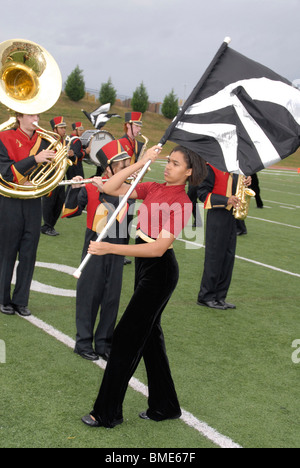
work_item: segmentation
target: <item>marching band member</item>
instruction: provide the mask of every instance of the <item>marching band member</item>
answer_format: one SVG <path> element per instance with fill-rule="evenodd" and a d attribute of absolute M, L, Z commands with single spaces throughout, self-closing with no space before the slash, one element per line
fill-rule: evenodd
<path fill-rule="evenodd" d="M 16 312 L 21 315 L 26 316 L 31 315 L 28 306 L 30 288 L 34 270 L 37 249 L 40 235 L 41 217 L 41 199 L 31 199 L 9 198 L 0 195 L 0 210 L 1 214 L 0 233 L 0 311 L 5 314 L 12 315 Z M 17 124 L 14 129 L 4 131 L 0 133 L 0 173 L 6 181 L 24 185 L 28 184 L 28 177 L 38 164 L 51 161 L 55 156 L 55 151 L 45 149 L 49 144 L 37 134 L 35 123 L 39 122 L 39 115 L 26 115 L 16 113 Z M 15 288 L 11 299 L 11 284 L 15 263 L 19 255 L 19 264 L 17 270 L 17 276 Z"/>
<path fill-rule="evenodd" d="M 237 238 L 236 220 L 233 215 L 232 209 L 237 207 L 240 203 L 239 198 L 235 196 L 237 185 L 238 176 L 223 172 L 208 164 L 208 173 L 207 177 L 198 189 L 199 198 L 204 204 L 204 208 L 208 210 L 206 225 L 206 237 L 205 262 L 200 291 L 199 290 L 197 305 L 220 310 L 233 309 L 237 307 L 233 304 L 226 302 L 226 298 L 230 285 L 234 266 Z M 245 185 L 251 185 L 251 176 L 246 179 Z"/>
<path fill-rule="evenodd" d="M 124 126 L 125 134 L 119 141 L 125 150 L 131 158 L 131 164 L 134 164 L 138 159 L 143 146 L 143 144 L 135 139 L 139 134 L 141 130 L 142 124 L 142 113 L 138 112 L 126 112 L 125 115 L 125 122 Z"/>
<path fill-rule="evenodd" d="M 85 359 L 92 360 L 98 360 L 99 356 L 107 360 L 110 353 L 113 333 L 118 312 L 121 292 L 124 261 L 122 257 L 115 255 L 109 255 L 105 257 L 93 256 L 81 276 L 77 284 L 76 307 L 76 324 L 77 330 L 75 352 Z M 99 192 L 98 187 L 90 184 L 80 189 L 75 188 L 69 193 L 64 207 L 63 216 L 68 218 L 81 215 L 82 211 L 87 207 L 87 226 L 83 251 L 83 259 L 86 254 L 91 241 L 95 241 L 119 203 L 119 197 L 110 196 Z M 100 149 L 96 155 L 106 178 L 110 178 L 124 169 L 126 162 L 130 158 L 118 141 L 114 140 Z M 124 220 L 125 211 L 117 220 L 115 225 L 108 234 L 106 241 L 112 243 L 121 244 L 127 242 L 127 224 Z M 94 333 L 96 320 L 101 307 L 99 323 Z M 81 176 L 74 179 L 80 180 Z M 95 345 L 93 350 L 93 340 Z"/>
<path fill-rule="evenodd" d="M 165 184 L 153 183 L 139 183 L 132 194 L 132 198 L 145 200 L 139 209 L 136 245 L 119 245 L 103 242 L 97 243 L 91 242 L 88 252 L 94 256 L 112 255 L 128 255 L 136 257 L 136 268 L 135 291 L 129 304 L 114 332 L 112 349 L 106 368 L 98 396 L 92 412 L 81 419 L 84 423 L 93 427 L 113 427 L 123 422 L 122 406 L 128 383 L 143 356 L 147 372 L 149 389 L 148 410 L 140 414 L 140 418 L 160 421 L 166 419 L 175 419 L 180 417 L 181 411 L 170 370 L 161 325 L 161 316 L 177 284 L 178 278 L 178 266 L 172 246 L 174 241 L 189 220 L 192 212 L 192 205 L 185 191 L 185 185 L 188 178 L 195 185 L 199 185 L 206 173 L 206 165 L 200 157 L 182 147 L 176 147 L 170 156 L 165 172 Z M 141 160 L 117 174 L 105 184 L 104 191 L 114 196 L 123 195 L 128 192 L 128 187 L 124 182 L 132 174 L 143 167 L 149 159 L 156 160 L 161 149 L 159 146 L 149 149 Z"/>
<path fill-rule="evenodd" d="M 65 188 L 62 186 L 57 186 L 48 196 L 43 197 L 42 202 L 43 215 L 44 223 L 41 228 L 41 232 L 49 236 L 56 236 L 60 234 L 54 228 L 60 216 L 63 206 L 65 199 Z M 66 126 L 63 116 L 53 118 L 50 122 L 53 131 L 59 135 L 61 139 L 61 141 L 65 146 Z M 68 157 L 73 157 L 74 155 L 73 151 L 69 150 Z"/>
<path fill-rule="evenodd" d="M 67 179 L 71 180 L 72 179 L 77 176 L 84 177 L 84 173 L 83 168 L 82 161 L 85 156 L 90 150 L 90 148 L 83 149 L 82 144 L 80 138 L 84 132 L 84 128 L 82 122 L 76 122 L 72 124 L 72 132 L 71 137 L 79 137 L 73 140 L 72 140 L 70 148 L 73 152 L 73 157 L 70 158 L 73 164 L 74 165 L 70 166 L 67 172 Z"/>

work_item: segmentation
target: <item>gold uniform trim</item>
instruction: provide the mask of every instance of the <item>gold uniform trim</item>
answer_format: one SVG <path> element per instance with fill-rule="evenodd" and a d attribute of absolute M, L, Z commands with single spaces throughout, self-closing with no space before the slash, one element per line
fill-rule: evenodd
<path fill-rule="evenodd" d="M 141 238 L 144 242 L 149 243 L 153 243 L 157 240 L 148 236 L 142 231 L 140 229 L 136 231 L 136 235 Z M 169 248 L 169 249 L 173 249 L 173 245 L 172 244 Z"/>

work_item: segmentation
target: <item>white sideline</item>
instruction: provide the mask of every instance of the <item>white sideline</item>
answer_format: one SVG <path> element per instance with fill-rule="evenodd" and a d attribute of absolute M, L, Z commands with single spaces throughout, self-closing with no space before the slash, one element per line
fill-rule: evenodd
<path fill-rule="evenodd" d="M 262 218 L 255 217 L 251 216 L 248 216 L 249 219 L 253 219 L 257 220 L 274 224 L 280 225 L 286 227 L 294 228 L 296 229 L 300 229 L 300 226 L 297 226 L 283 223 L 270 220 L 269 220 Z M 292 208 L 287 208 L 290 209 L 294 209 Z"/>
<path fill-rule="evenodd" d="M 189 426 L 196 430 L 215 444 L 222 448 L 243 448 L 234 442 L 229 438 L 217 432 L 217 431 L 198 419 L 190 413 L 182 409 L 182 414 L 181 419 Z M 74 349 L 75 341 L 71 338 L 43 321 L 32 315 L 30 317 L 22 317 L 60 342 L 72 349 Z M 148 387 L 137 379 L 133 377 L 130 381 L 129 384 L 131 388 L 147 397 L 148 395 Z M 94 364 L 105 370 L 106 362 L 100 358 L 99 361 L 95 361 Z"/>
<path fill-rule="evenodd" d="M 244 261 L 270 269 L 274 271 L 276 271 L 292 276 L 299 277 L 300 279 L 300 274 L 291 272 L 289 271 L 278 268 L 271 265 L 266 264 L 250 259 L 236 255 L 235 258 Z M 204 245 L 178 238 L 177 240 L 183 242 L 191 244 L 196 246 L 200 248 L 205 248 L 205 246 Z"/>

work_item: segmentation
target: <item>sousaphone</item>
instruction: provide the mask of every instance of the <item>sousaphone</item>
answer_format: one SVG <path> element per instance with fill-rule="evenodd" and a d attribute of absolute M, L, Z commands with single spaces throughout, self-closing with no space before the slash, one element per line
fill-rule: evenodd
<path fill-rule="evenodd" d="M 0 44 L 0 102 L 9 109 L 21 114 L 33 115 L 42 113 L 53 107 L 60 95 L 62 88 L 62 77 L 57 64 L 52 56 L 41 46 L 31 41 L 20 39 L 11 39 Z M 12 198 L 38 198 L 51 192 L 63 179 L 68 168 L 72 163 L 67 158 L 69 147 L 62 144 L 59 136 L 55 133 L 47 131 L 37 126 L 38 133 L 50 143 L 49 149 L 55 149 L 57 157 L 50 163 L 44 163 L 31 173 L 25 186 L 5 181 L 0 174 L 0 195 Z M 16 123 L 16 118 L 11 118 L 0 126 L 0 131 L 10 128 Z"/>

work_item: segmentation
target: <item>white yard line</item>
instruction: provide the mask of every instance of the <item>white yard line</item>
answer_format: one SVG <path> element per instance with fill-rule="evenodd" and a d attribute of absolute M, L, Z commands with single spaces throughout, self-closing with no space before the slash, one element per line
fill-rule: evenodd
<path fill-rule="evenodd" d="M 283 223 L 269 220 L 262 218 L 255 217 L 251 216 L 248 216 L 249 219 L 253 219 L 270 223 L 280 225 L 286 227 L 294 228 L 296 229 L 300 229 L 300 226 L 296 226 Z"/>
<path fill-rule="evenodd" d="M 248 259 L 240 256 L 236 256 L 236 258 L 237 258 L 244 261 L 255 264 L 256 265 L 271 269 L 278 272 L 286 274 L 292 276 L 300 278 L 300 274 L 291 272 L 286 270 L 281 269 L 270 265 L 266 264 L 253 260 Z"/>
<path fill-rule="evenodd" d="M 270 192 L 281 193 L 285 195 L 283 196 L 289 195 L 296 196 L 300 196 L 300 193 L 289 192 L 282 190 L 271 189 L 269 188 L 264 184 L 262 188 L 263 191 Z"/>
<path fill-rule="evenodd" d="M 279 202 L 270 200 L 263 200 L 266 202 L 275 204 L 280 205 L 285 205 L 283 206 L 291 207 L 299 209 L 300 207 L 299 205 L 290 204 L 282 202 L 283 201 Z"/>
<path fill-rule="evenodd" d="M 289 271 L 278 268 L 271 265 L 266 264 L 250 259 L 236 255 L 236 257 L 235 258 L 251 263 L 270 269 L 278 272 L 286 274 L 292 276 L 299 277 L 300 279 L 300 274 L 291 272 Z M 201 248 L 205 248 L 205 246 L 191 241 L 187 241 L 183 239 L 176 239 L 179 241 L 187 243 L 195 246 Z"/>

